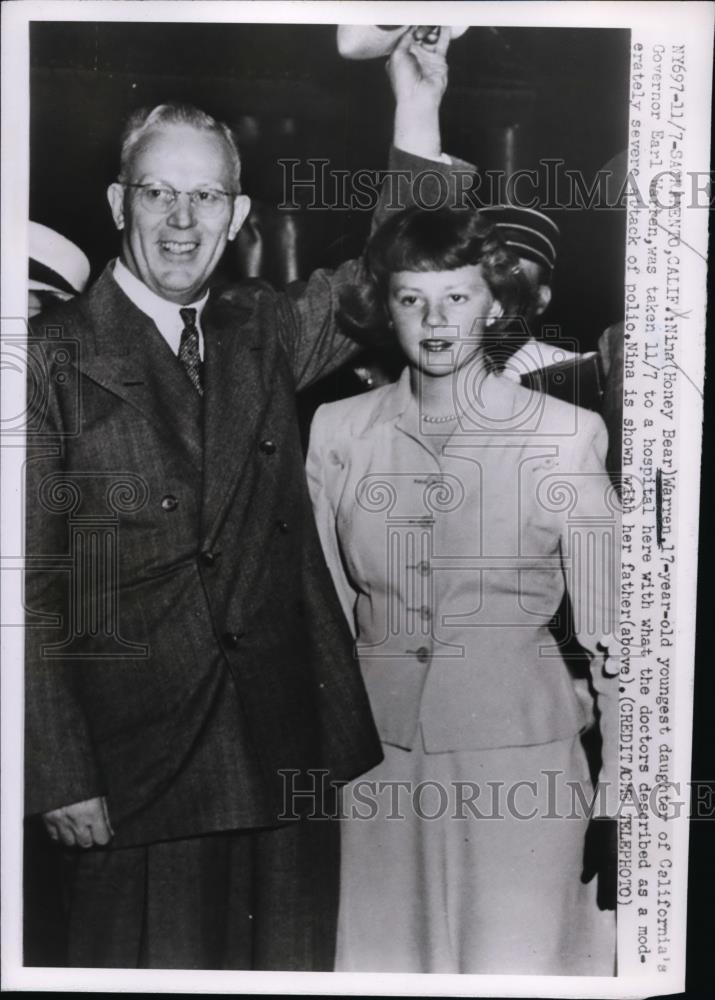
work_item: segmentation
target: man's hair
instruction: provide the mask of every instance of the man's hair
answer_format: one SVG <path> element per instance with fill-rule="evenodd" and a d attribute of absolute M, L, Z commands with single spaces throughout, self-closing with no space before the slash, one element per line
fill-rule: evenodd
<path fill-rule="evenodd" d="M 170 102 L 150 108 L 142 108 L 133 112 L 128 119 L 122 134 L 121 144 L 119 180 L 129 181 L 129 169 L 135 150 L 147 133 L 154 129 L 160 129 L 167 126 L 182 125 L 209 132 L 219 136 L 225 143 L 231 163 L 233 189 L 236 193 L 240 191 L 241 162 L 236 140 L 230 128 L 203 111 L 189 104 Z"/>
<path fill-rule="evenodd" d="M 471 265 L 480 265 L 485 281 L 494 297 L 503 307 L 504 315 L 483 338 L 488 354 L 503 354 L 505 338 L 526 339 L 518 324 L 515 329 L 513 321 L 528 313 L 534 293 L 528 280 L 521 270 L 517 256 L 503 241 L 496 228 L 475 210 L 446 208 L 431 210 L 412 207 L 389 218 L 371 237 L 365 255 L 365 280 L 359 285 L 346 288 L 341 295 L 340 316 L 342 323 L 356 340 L 371 343 L 388 343 L 392 338 L 385 335 L 389 319 L 386 303 L 390 274 L 402 271 L 428 272 L 452 270 Z"/>

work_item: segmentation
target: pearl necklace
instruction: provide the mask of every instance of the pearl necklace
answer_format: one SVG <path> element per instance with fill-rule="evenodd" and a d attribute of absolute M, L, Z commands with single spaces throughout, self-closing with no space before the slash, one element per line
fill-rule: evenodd
<path fill-rule="evenodd" d="M 422 420 L 429 423 L 438 424 L 447 423 L 458 419 L 457 414 L 451 414 L 444 416 L 434 416 L 423 413 L 422 415 Z"/>

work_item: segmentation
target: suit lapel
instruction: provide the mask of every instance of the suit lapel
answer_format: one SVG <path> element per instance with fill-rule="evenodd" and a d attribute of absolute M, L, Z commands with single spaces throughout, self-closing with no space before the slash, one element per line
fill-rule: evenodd
<path fill-rule="evenodd" d="M 124 400 L 175 442 L 180 442 L 191 461 L 200 469 L 202 462 L 201 431 L 201 399 L 192 387 L 179 362 L 151 320 L 132 303 L 115 282 L 108 266 L 85 300 L 85 310 L 94 334 L 94 352 L 88 349 L 81 354 L 78 364 L 81 371 L 94 381 Z"/>
<path fill-rule="evenodd" d="M 225 513 L 231 502 L 242 470 L 258 443 L 258 431 L 270 399 L 269 388 L 265 386 L 262 364 L 263 345 L 254 309 L 234 304 L 228 296 L 211 299 L 202 316 L 205 350 L 204 386 L 204 492 L 202 518 L 202 535 L 205 544 L 210 545 L 221 526 Z"/>

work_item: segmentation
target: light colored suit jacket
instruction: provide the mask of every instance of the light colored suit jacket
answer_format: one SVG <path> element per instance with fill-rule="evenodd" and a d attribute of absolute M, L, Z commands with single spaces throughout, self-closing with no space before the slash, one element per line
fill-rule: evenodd
<path fill-rule="evenodd" d="M 421 420 L 406 370 L 396 384 L 319 408 L 313 423 L 307 468 L 320 536 L 345 614 L 357 640 L 361 666 L 382 741 L 410 748 L 418 737 L 418 723 L 428 752 L 544 743 L 576 735 L 586 720 L 572 680 L 548 626 L 568 585 L 577 637 L 590 659 L 592 683 L 605 739 L 604 770 L 615 772 L 618 661 L 602 656 L 602 646 L 611 645 L 615 598 L 614 566 L 619 552 L 619 518 L 615 498 L 604 468 L 606 430 L 599 416 L 489 374 L 478 397 L 469 402 L 458 428 L 446 438 L 442 427 Z"/>

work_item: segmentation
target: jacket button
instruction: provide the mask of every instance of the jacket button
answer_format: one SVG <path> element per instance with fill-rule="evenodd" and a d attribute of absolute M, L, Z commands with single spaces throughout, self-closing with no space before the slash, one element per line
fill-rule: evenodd
<path fill-rule="evenodd" d="M 211 567 L 214 566 L 217 560 L 217 556 L 215 553 L 208 551 L 204 551 L 200 553 L 200 559 L 203 565 L 207 567 Z"/>
<path fill-rule="evenodd" d="M 259 447 L 261 451 L 265 454 L 270 455 L 275 453 L 276 449 L 276 445 L 274 441 L 269 439 L 265 439 L 260 442 Z"/>
<path fill-rule="evenodd" d="M 431 571 L 430 565 L 427 561 L 422 561 L 417 564 L 416 568 L 420 575 L 425 576 L 429 575 Z"/>
<path fill-rule="evenodd" d="M 276 525 L 279 531 L 283 534 L 287 534 L 290 531 L 288 522 L 283 520 L 277 520 Z"/>
<path fill-rule="evenodd" d="M 166 512 L 171 512 L 177 509 L 178 505 L 178 500 L 175 496 L 171 495 L 167 495 L 162 498 L 161 503 L 161 508 Z"/>
<path fill-rule="evenodd" d="M 223 634 L 222 639 L 223 643 L 227 648 L 234 649 L 238 646 L 243 633 L 229 633 L 231 632 Z"/>
<path fill-rule="evenodd" d="M 415 654 L 417 661 L 421 663 L 425 663 L 429 661 L 430 657 L 430 652 L 428 648 L 423 646 L 423 647 L 418 648 Z"/>

